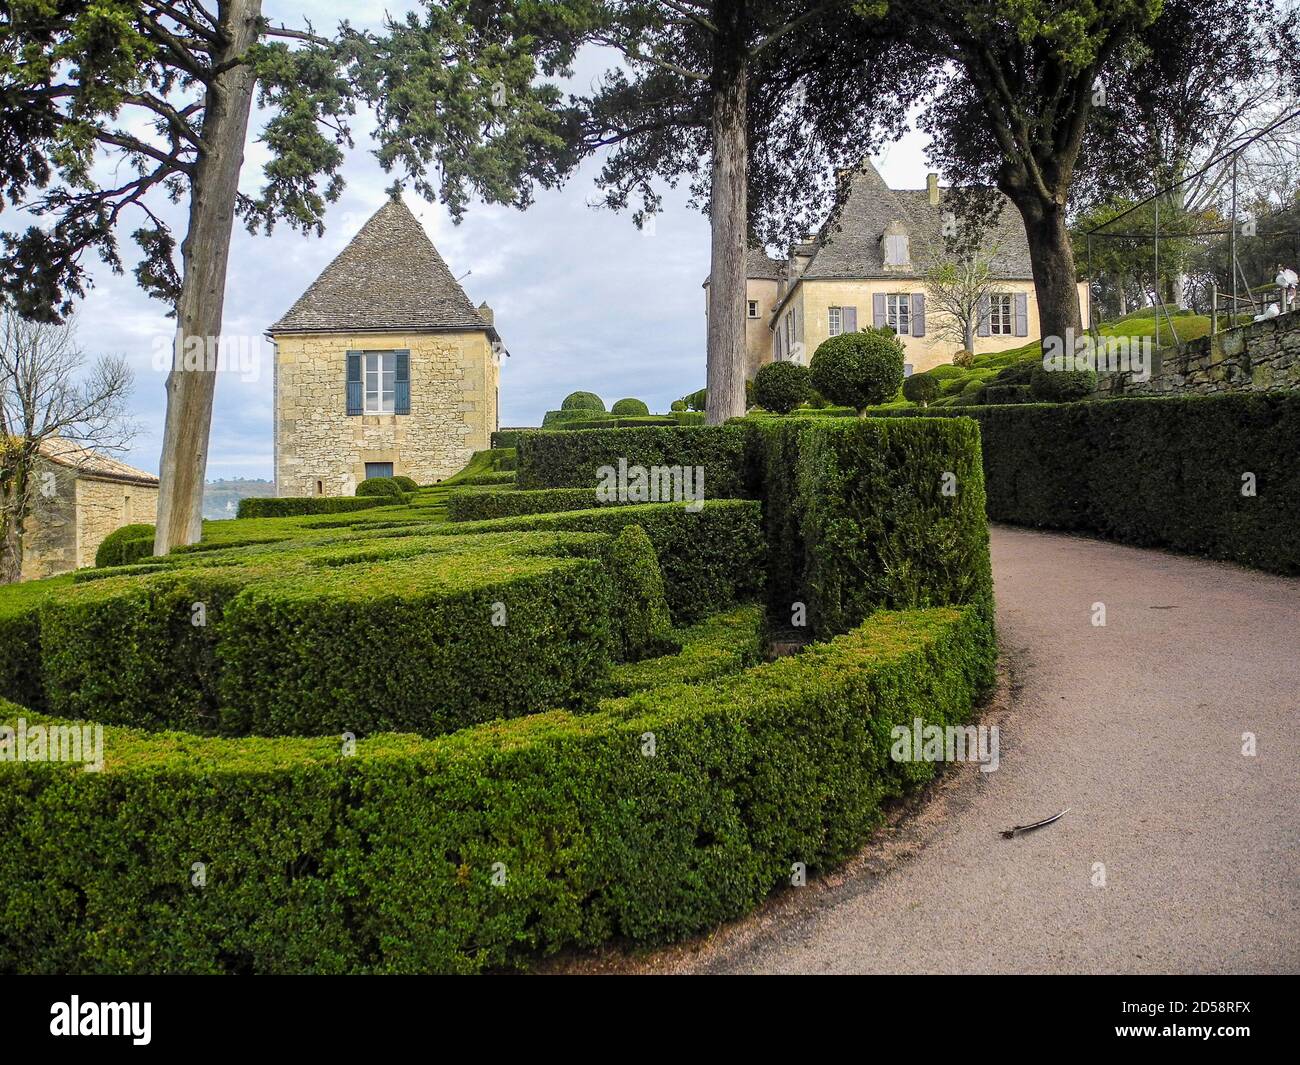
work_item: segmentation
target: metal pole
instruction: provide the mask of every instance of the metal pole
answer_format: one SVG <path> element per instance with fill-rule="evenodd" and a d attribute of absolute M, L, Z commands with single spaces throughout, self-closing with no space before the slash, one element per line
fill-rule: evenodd
<path fill-rule="evenodd" d="M 1235 317 L 1238 307 L 1237 272 L 1236 234 L 1239 222 L 1237 212 L 1237 172 L 1238 156 L 1234 153 L 1232 163 L 1231 217 L 1232 227 L 1230 238 L 1230 271 L 1232 278 L 1232 304 L 1230 310 L 1230 326 L 1235 324 Z"/>

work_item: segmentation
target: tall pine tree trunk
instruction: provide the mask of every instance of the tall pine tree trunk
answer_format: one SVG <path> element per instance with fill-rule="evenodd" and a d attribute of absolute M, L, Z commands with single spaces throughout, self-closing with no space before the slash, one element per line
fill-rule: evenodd
<path fill-rule="evenodd" d="M 710 209 L 711 255 L 707 349 L 707 423 L 715 425 L 745 413 L 745 379 L 746 357 L 745 330 L 747 214 L 747 94 L 748 66 L 746 44 L 725 32 L 716 37 L 715 79 L 712 103 L 712 128 L 713 148 Z"/>
<path fill-rule="evenodd" d="M 201 138 L 203 146 L 192 180 L 188 232 L 182 247 L 183 279 L 177 310 L 177 332 L 173 366 L 166 381 L 167 407 L 160 467 L 160 488 L 154 553 L 163 555 L 177 546 L 196 542 L 200 538 L 202 504 L 216 372 L 208 357 L 215 357 L 221 330 L 228 258 L 238 185 L 255 82 L 251 67 L 237 62 L 257 39 L 261 0 L 222 0 L 218 13 L 224 40 L 213 60 L 219 72 L 207 88 Z M 187 368 L 186 352 L 202 353 L 201 367 Z"/>

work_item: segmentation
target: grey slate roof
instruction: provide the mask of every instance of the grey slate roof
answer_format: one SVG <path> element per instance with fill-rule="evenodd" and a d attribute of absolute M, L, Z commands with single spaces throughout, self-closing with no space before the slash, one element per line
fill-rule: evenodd
<path fill-rule="evenodd" d="M 769 257 L 762 247 L 751 247 L 747 249 L 746 274 L 746 279 L 762 279 L 779 280 L 782 275 L 784 264 Z M 706 277 L 704 286 L 708 286 L 710 278 Z"/>
<path fill-rule="evenodd" d="M 823 234 L 814 257 L 800 277 L 805 280 L 827 279 L 920 278 L 927 269 L 926 247 L 942 249 L 944 245 L 942 227 L 949 191 L 940 189 L 940 205 L 931 207 L 926 190 L 890 190 L 872 164 L 867 160 L 851 178 L 848 196 L 839 217 L 839 228 Z M 1032 280 L 1029 250 L 1020 212 L 1005 198 L 996 226 L 984 235 L 982 246 L 998 245 L 999 252 L 992 264 L 992 275 L 1003 279 Z M 909 232 L 912 270 L 884 267 L 881 237 L 888 225 L 900 220 Z"/>
<path fill-rule="evenodd" d="M 365 332 L 388 331 L 433 332 L 483 330 L 496 339 L 496 332 L 474 307 L 413 214 L 399 198 L 391 198 L 368 221 L 284 316 L 268 329 L 270 334 L 302 332 Z"/>

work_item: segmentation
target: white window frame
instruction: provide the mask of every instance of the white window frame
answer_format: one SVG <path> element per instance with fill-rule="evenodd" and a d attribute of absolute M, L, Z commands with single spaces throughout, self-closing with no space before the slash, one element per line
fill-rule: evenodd
<path fill-rule="evenodd" d="M 368 415 L 395 414 L 396 353 L 391 351 L 369 351 L 362 353 L 363 361 L 363 412 Z"/>
<path fill-rule="evenodd" d="M 755 300 L 747 300 L 747 315 L 749 319 L 757 319 L 760 317 L 759 312 L 759 301 Z"/>
<path fill-rule="evenodd" d="M 1015 307 L 1013 294 L 998 293 L 989 295 L 989 334 L 995 336 L 1012 336 L 1015 332 Z"/>
<path fill-rule="evenodd" d="M 843 308 L 839 306 L 830 306 L 828 309 L 828 336 L 834 337 L 843 334 Z"/>
<path fill-rule="evenodd" d="M 898 336 L 910 336 L 911 316 L 911 293 L 891 293 L 886 295 L 886 324 L 893 329 Z"/>

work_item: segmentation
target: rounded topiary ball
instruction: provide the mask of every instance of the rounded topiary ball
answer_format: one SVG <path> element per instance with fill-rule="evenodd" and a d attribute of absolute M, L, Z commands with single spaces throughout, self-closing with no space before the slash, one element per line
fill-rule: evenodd
<path fill-rule="evenodd" d="M 391 497 L 400 501 L 403 497 L 403 493 L 399 484 L 393 479 L 389 477 L 371 477 L 363 480 L 356 486 L 355 496 L 372 496 Z"/>
<path fill-rule="evenodd" d="M 674 412 L 682 412 L 686 411 L 687 407 L 685 400 L 680 399 L 672 401 L 669 409 Z"/>
<path fill-rule="evenodd" d="M 1072 371 L 1062 370 L 1049 370 L 1039 365 L 1034 367 L 1029 379 L 1030 392 L 1033 398 L 1041 402 L 1053 402 L 1060 403 L 1076 401 L 1097 390 L 1097 373 L 1091 370 Z"/>
<path fill-rule="evenodd" d="M 904 380 L 902 387 L 903 394 L 906 399 L 923 407 L 938 398 L 941 390 L 941 384 L 935 379 L 926 373 L 912 375 Z"/>
<path fill-rule="evenodd" d="M 895 396 L 903 380 L 904 348 L 892 330 L 869 328 L 860 332 L 848 333 L 829 338 L 818 347 L 811 361 L 811 377 L 813 388 L 834 403 L 851 407 L 861 412 L 867 407 L 886 402 Z"/>
<path fill-rule="evenodd" d="M 617 401 L 613 404 L 611 411 L 614 415 L 623 416 L 636 416 L 649 415 L 650 411 L 647 404 L 642 400 L 634 398 L 625 398 Z"/>
<path fill-rule="evenodd" d="M 584 391 L 577 391 L 568 395 L 562 402 L 561 409 L 566 410 L 587 410 L 605 412 L 606 408 L 600 397 L 593 393 Z"/>
<path fill-rule="evenodd" d="M 790 361 L 781 361 L 764 365 L 758 370 L 753 383 L 754 400 L 759 406 L 774 413 L 787 414 L 806 400 L 811 392 L 810 371 L 806 366 Z"/>

